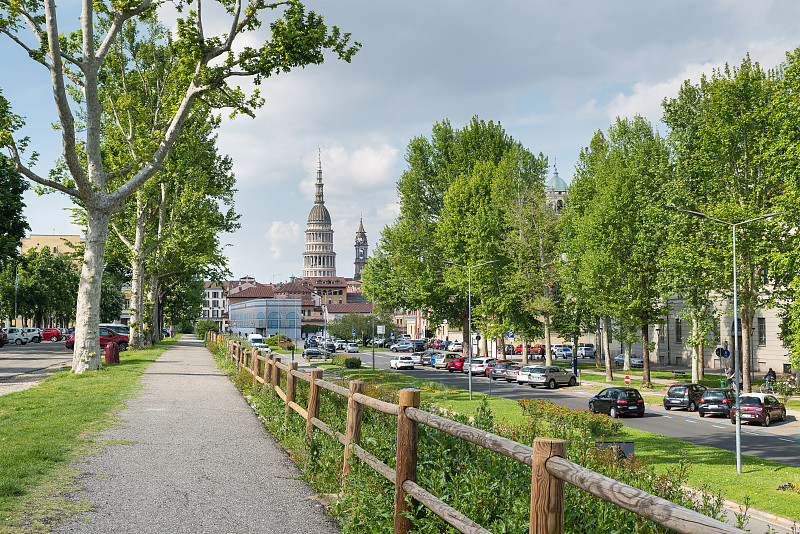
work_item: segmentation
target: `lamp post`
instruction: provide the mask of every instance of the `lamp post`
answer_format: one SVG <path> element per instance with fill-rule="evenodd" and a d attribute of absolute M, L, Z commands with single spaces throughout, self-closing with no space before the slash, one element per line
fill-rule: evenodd
<path fill-rule="evenodd" d="M 737 473 L 741 474 L 741 427 L 740 404 L 740 380 L 738 334 L 738 299 L 737 276 L 736 235 L 736 231 L 737 227 L 749 223 L 770 218 L 786 212 L 778 212 L 765 214 L 758 217 L 736 223 L 732 223 L 709 216 L 701 212 L 677 209 L 674 204 L 669 203 L 667 207 L 676 211 L 729 226 L 732 230 L 733 258 L 733 326 L 734 348 L 734 383 L 736 406 L 736 428 L 735 432 L 736 442 L 736 463 Z"/>
<path fill-rule="evenodd" d="M 468 314 L 467 337 L 469 349 L 468 350 L 468 374 L 469 396 L 469 400 L 472 400 L 472 373 L 471 369 L 472 361 L 471 322 L 471 269 L 497 262 L 498 260 L 493 260 L 471 266 L 462 265 L 448 261 L 442 260 L 443 263 L 464 268 L 468 270 Z"/>

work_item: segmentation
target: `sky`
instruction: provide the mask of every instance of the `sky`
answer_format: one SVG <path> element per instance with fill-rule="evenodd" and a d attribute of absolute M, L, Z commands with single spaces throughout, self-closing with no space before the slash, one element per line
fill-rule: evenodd
<path fill-rule="evenodd" d="M 249 275 L 266 284 L 301 276 L 307 215 L 313 206 L 317 163 L 322 161 L 325 203 L 332 217 L 338 276 L 353 277 L 354 237 L 362 217 L 372 253 L 383 228 L 394 220 L 399 211 L 395 183 L 406 167 L 405 150 L 411 138 L 430 135 L 433 124 L 448 119 L 455 128 L 462 128 L 473 116 L 500 123 L 507 133 L 535 153 L 543 153 L 569 184 L 578 155 L 597 130 L 606 130 L 615 119 L 643 115 L 663 134 L 661 101 L 676 96 L 679 85 L 728 64 L 736 67 L 747 54 L 767 69 L 776 66 L 800 44 L 800 3 L 795 0 L 763 1 L 668 0 L 661 2 L 621 1 L 424 0 L 383 1 L 365 0 L 311 0 L 305 4 L 364 45 L 349 65 L 329 55 L 325 63 L 270 78 L 260 87 L 267 102 L 254 119 L 244 116 L 222 122 L 218 140 L 219 152 L 231 156 L 237 181 L 236 207 L 242 227 L 237 233 L 221 235 L 233 279 Z M 50 126 L 56 118 L 47 70 L 33 63 L 8 37 L 0 36 L 0 87 L 16 113 L 27 118 L 23 132 L 41 155 L 35 170 L 45 176 L 60 153 L 60 139 Z M 34 234 L 84 234 L 69 218 L 70 198 L 58 193 L 39 196 L 29 190 L 24 213 Z M 77 26 L 78 0 L 59 1 L 62 34 Z"/>

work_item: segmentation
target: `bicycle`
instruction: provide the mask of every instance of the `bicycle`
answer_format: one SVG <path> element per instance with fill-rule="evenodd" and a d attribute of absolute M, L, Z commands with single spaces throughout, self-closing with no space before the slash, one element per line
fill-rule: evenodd
<path fill-rule="evenodd" d="M 766 382 L 760 386 L 759 390 L 761 393 L 776 394 L 777 392 L 774 383 L 773 383 L 769 381 Z"/>

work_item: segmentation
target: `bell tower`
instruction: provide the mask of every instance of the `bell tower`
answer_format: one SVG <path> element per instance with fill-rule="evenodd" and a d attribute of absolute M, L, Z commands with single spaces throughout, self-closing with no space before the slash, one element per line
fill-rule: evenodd
<path fill-rule="evenodd" d="M 361 279 L 361 272 L 366 264 L 368 253 L 368 243 L 366 233 L 363 226 L 363 216 L 360 221 L 359 229 L 356 233 L 355 244 L 355 259 L 354 263 L 355 267 L 354 277 L 357 281 Z"/>

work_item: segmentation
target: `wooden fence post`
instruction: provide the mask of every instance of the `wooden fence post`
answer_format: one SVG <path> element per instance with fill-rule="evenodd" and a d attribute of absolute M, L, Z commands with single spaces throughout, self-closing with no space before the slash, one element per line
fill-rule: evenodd
<path fill-rule="evenodd" d="M 311 377 L 309 395 L 309 401 L 307 410 L 308 416 L 306 427 L 306 435 L 309 440 L 312 436 L 314 427 L 311 421 L 312 418 L 318 418 L 319 414 L 321 395 L 321 387 L 315 383 L 317 379 L 322 379 L 323 371 L 315 368 L 311 372 Z"/>
<path fill-rule="evenodd" d="M 285 426 L 288 426 L 290 413 L 293 411 L 289 403 L 295 401 L 295 397 L 296 377 L 292 375 L 292 371 L 296 371 L 298 366 L 298 362 L 290 362 L 288 371 L 287 372 L 286 398 L 285 415 Z"/>
<path fill-rule="evenodd" d="M 269 381 L 270 373 L 270 362 L 272 357 L 271 353 L 266 353 L 265 358 L 263 372 L 263 387 L 266 391 Z"/>
<path fill-rule="evenodd" d="M 565 482 L 549 473 L 546 469 L 546 461 L 551 457 L 555 456 L 566 457 L 566 444 L 564 440 L 549 438 L 536 438 L 533 443 L 530 515 L 530 534 L 559 534 L 563 533 L 564 520 Z"/>
<path fill-rule="evenodd" d="M 365 383 L 362 381 L 353 380 L 349 382 L 349 390 L 345 440 L 344 447 L 344 459 L 342 477 L 346 477 L 351 471 L 351 443 L 360 444 L 363 409 L 362 405 L 352 398 L 355 393 L 363 393 L 365 388 Z"/>
<path fill-rule="evenodd" d="M 253 349 L 251 356 L 252 359 L 251 364 L 251 371 L 253 375 L 253 387 L 256 387 L 258 383 L 257 380 L 258 373 L 259 361 L 258 357 L 260 353 L 258 349 Z"/>
<path fill-rule="evenodd" d="M 273 390 L 280 385 L 280 380 L 279 378 L 280 374 L 280 370 L 276 363 L 282 362 L 280 358 L 274 358 L 272 369 L 272 382 Z"/>
<path fill-rule="evenodd" d="M 394 534 L 406 534 L 412 531 L 412 521 L 399 513 L 405 511 L 412 511 L 406 500 L 406 493 L 402 487 L 403 481 L 408 480 L 416 482 L 417 452 L 418 431 L 416 422 L 406 417 L 405 412 L 405 407 L 413 407 L 418 408 L 420 404 L 420 391 L 416 389 L 404 389 L 399 391 L 399 407 L 397 431 L 397 439 L 394 522 Z"/>

